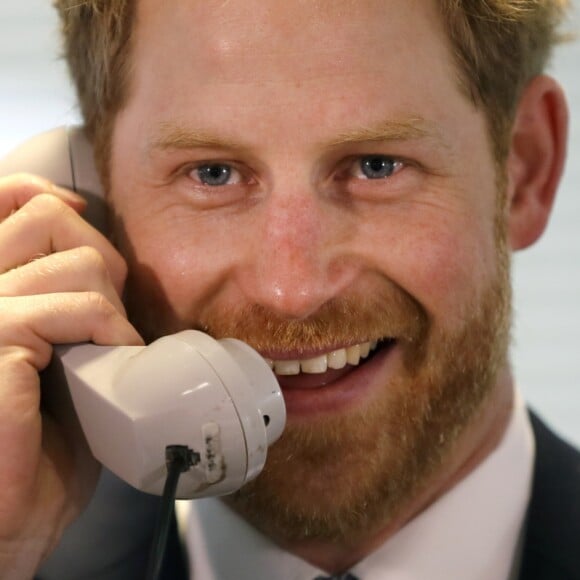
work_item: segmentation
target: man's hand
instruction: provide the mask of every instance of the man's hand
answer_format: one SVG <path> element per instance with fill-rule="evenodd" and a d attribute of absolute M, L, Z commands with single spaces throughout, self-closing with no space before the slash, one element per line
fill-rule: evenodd
<path fill-rule="evenodd" d="M 108 240 L 79 216 L 85 205 L 81 198 L 42 179 L 26 175 L 0 178 L 0 577 L 6 579 L 31 577 L 41 561 L 58 543 L 63 530 L 78 514 L 92 494 L 98 473 L 98 466 L 85 449 L 82 462 L 73 456 L 73 442 L 58 419 L 41 413 L 39 373 L 50 363 L 53 344 L 91 341 L 102 345 L 142 344 L 141 338 L 128 321 L 120 298 L 126 274 L 125 262 Z"/>

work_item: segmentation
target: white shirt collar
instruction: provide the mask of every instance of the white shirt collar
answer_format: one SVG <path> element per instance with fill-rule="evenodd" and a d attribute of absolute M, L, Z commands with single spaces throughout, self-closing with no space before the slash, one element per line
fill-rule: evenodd
<path fill-rule="evenodd" d="M 517 395 L 509 425 L 499 446 L 469 475 L 410 522 L 379 548 L 350 570 L 362 580 L 448 580 L 455 577 L 464 580 L 508 580 L 531 492 L 532 472 L 535 447 L 529 418 L 521 397 Z M 324 572 L 280 548 L 215 499 L 191 501 L 187 524 L 186 541 L 191 563 L 191 578 L 197 580 L 254 580 L 259 577 L 280 580 L 311 580 Z"/>

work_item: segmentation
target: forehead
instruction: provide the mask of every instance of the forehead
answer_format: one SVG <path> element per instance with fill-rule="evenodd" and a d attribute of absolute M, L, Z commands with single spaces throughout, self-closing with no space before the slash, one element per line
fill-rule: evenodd
<path fill-rule="evenodd" d="M 436 0 L 173 0 L 169 3 L 156 0 L 139 0 L 137 25 L 134 32 L 131 106 L 118 119 L 139 127 L 144 140 L 158 138 L 157 131 L 164 123 L 193 128 L 207 135 L 220 134 L 237 143 L 252 141 L 252 149 L 269 152 L 312 147 L 318 143 L 327 143 L 354 129 L 359 132 L 388 120 L 393 123 L 416 117 L 425 121 L 440 133 L 457 131 L 471 122 L 475 111 L 461 89 Z"/>
<path fill-rule="evenodd" d="M 446 62 L 450 56 L 436 0 L 173 0 L 169 3 L 152 0 L 139 0 L 137 26 L 137 58 L 157 65 L 167 58 L 177 59 L 200 75 L 219 76 L 232 82 L 265 79 L 273 83 L 294 73 L 297 81 L 306 80 L 312 75 L 321 76 L 321 63 L 328 75 L 345 71 L 346 67 L 354 65 L 361 69 L 384 69 L 393 65 L 420 64 L 427 54 L 440 56 Z"/>

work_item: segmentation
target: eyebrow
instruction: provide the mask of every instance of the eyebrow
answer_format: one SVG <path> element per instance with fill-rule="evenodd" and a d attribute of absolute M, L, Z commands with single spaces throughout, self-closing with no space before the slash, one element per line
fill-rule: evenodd
<path fill-rule="evenodd" d="M 436 141 L 440 145 L 449 148 L 448 144 L 437 129 L 434 124 L 418 116 L 409 116 L 399 121 L 388 120 L 366 127 L 358 128 L 341 133 L 329 140 L 321 144 L 328 148 L 338 148 L 344 145 L 373 142 L 400 142 L 424 139 Z M 246 143 L 241 142 L 226 136 L 221 136 L 201 130 L 188 128 L 186 126 L 171 122 L 165 122 L 160 124 L 149 142 L 148 150 L 191 150 L 201 148 L 210 148 L 248 151 L 252 148 Z"/>
<path fill-rule="evenodd" d="M 388 120 L 381 122 L 376 125 L 359 128 L 339 134 L 337 137 L 332 139 L 327 145 L 331 147 L 338 147 L 349 144 L 353 144 L 369 142 L 400 142 L 418 140 L 422 139 L 433 140 L 444 146 L 448 146 L 445 140 L 437 129 L 433 123 L 427 121 L 423 118 L 418 116 L 412 116 L 399 120 Z"/>
<path fill-rule="evenodd" d="M 220 137 L 214 134 L 200 130 L 191 129 L 175 123 L 165 122 L 159 125 L 153 137 L 149 143 L 149 150 L 160 150 L 164 151 L 173 149 L 182 150 L 202 148 L 230 149 L 235 150 L 245 150 L 249 149 L 248 145 L 226 137 Z"/>

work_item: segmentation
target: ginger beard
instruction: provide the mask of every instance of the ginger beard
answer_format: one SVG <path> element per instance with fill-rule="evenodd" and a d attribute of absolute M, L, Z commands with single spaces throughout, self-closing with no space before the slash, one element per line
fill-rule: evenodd
<path fill-rule="evenodd" d="M 383 281 L 385 287 L 374 295 L 334 299 L 309 320 L 283 320 L 257 305 L 233 310 L 209 308 L 193 321 L 177 321 L 153 277 L 138 265 L 124 236 L 120 219 L 116 225 L 117 240 L 123 240 L 121 249 L 128 260 L 130 273 L 125 297 L 130 319 L 147 341 L 186 328 L 198 328 L 217 338 L 236 337 L 259 349 L 326 348 L 330 345 L 355 343 L 378 337 L 396 337 L 405 362 L 377 398 L 349 413 L 304 423 L 289 423 L 279 441 L 270 448 L 265 468 L 258 478 L 227 499 L 229 505 L 257 528 L 281 542 L 297 542 L 312 539 L 338 541 L 384 527 L 418 494 L 449 456 L 453 445 L 492 391 L 499 371 L 506 362 L 509 339 L 511 292 L 505 228 L 500 210 L 496 216 L 496 272 L 469 305 L 458 305 L 464 314 L 462 325 L 452 331 L 439 329 L 418 302 L 391 281 Z"/>
<path fill-rule="evenodd" d="M 424 311 L 408 296 L 393 287 L 393 299 L 368 305 L 368 316 L 372 312 L 376 320 L 392 320 L 393 305 L 404 306 L 398 311 L 408 316 L 410 334 L 403 335 L 404 367 L 395 379 L 386 384 L 381 397 L 354 412 L 305 424 L 289 424 L 280 440 L 270 449 L 266 466 L 258 478 L 227 499 L 228 504 L 259 529 L 283 543 L 311 540 L 354 541 L 358 535 L 385 527 L 420 491 L 445 460 L 455 442 L 493 388 L 498 372 L 506 360 L 509 331 L 509 285 L 498 277 L 471 310 L 471 317 L 454 333 L 445 333 L 430 325 Z M 330 337 L 341 325 L 338 315 L 326 331 Z M 386 323 L 384 336 L 392 336 L 389 331 L 393 326 Z M 364 320 L 362 312 L 351 320 Z M 366 310 L 359 301 L 359 310 Z"/>

